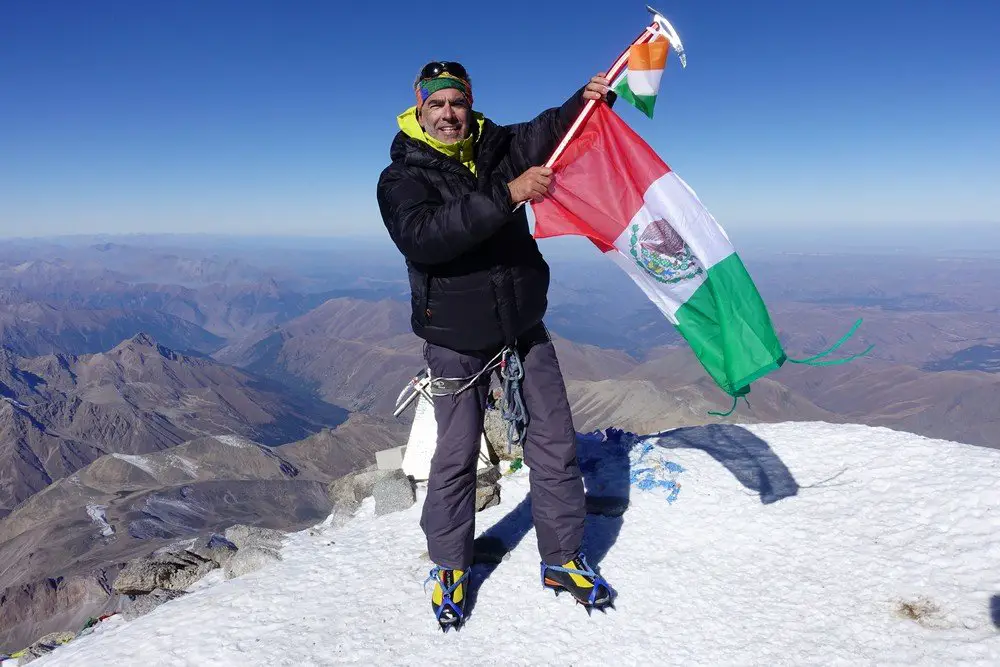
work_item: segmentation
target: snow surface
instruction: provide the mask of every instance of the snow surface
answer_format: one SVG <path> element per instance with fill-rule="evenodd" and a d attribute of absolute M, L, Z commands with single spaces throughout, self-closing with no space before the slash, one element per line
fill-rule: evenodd
<path fill-rule="evenodd" d="M 168 453 L 166 458 L 171 465 L 181 469 L 186 473 L 193 478 L 197 477 L 199 469 L 197 463 L 181 456 L 172 453 Z"/>
<path fill-rule="evenodd" d="M 418 521 L 423 492 L 411 509 L 375 519 L 370 497 L 346 525 L 325 524 L 289 536 L 280 561 L 254 573 L 197 590 L 134 621 L 77 640 L 36 661 L 35 665 L 313 665 L 336 664 L 426 665 L 649 664 L 719 665 L 1000 664 L 1000 451 L 928 439 L 887 429 L 797 423 L 689 428 L 638 440 L 582 436 L 579 449 L 590 496 L 629 497 L 630 505 L 622 517 L 588 516 L 585 546 L 592 561 L 618 590 L 617 609 L 589 616 L 568 597 L 541 590 L 535 538 L 527 505 L 528 476 L 524 468 L 503 480 L 502 503 L 477 515 L 479 534 L 500 539 L 514 550 L 500 565 L 474 567 L 475 605 L 463 630 L 444 635 L 437 629 L 422 585 L 430 567 Z"/>
<path fill-rule="evenodd" d="M 111 453 L 111 456 L 127 463 L 142 470 L 155 478 L 159 470 L 159 466 L 147 457 L 140 455 L 131 455 L 119 453 Z"/>
<path fill-rule="evenodd" d="M 163 462 L 141 455 L 131 455 L 119 453 L 112 453 L 111 456 L 127 463 L 142 470 L 155 478 L 165 470 L 165 466 L 169 468 L 176 468 L 182 470 L 192 478 L 197 478 L 199 467 L 195 462 L 173 453 L 162 454 Z M 231 436 L 229 440 L 222 440 L 223 436 L 217 436 L 221 441 L 230 446 L 242 447 L 242 444 L 233 444 L 232 440 L 236 440 L 235 436 Z"/>
<path fill-rule="evenodd" d="M 260 445 L 248 439 L 235 435 L 227 434 L 225 435 L 218 435 L 214 436 L 216 440 L 228 446 L 236 448 L 250 448 L 259 447 Z"/>
<path fill-rule="evenodd" d="M 107 506 L 95 504 L 87 504 L 86 509 L 87 513 L 93 521 L 101 530 L 101 534 L 107 538 L 115 534 L 115 529 L 108 523 L 106 513 Z"/>

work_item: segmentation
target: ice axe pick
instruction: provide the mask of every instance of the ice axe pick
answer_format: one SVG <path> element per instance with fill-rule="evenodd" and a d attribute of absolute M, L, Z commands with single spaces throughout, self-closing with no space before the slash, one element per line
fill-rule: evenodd
<path fill-rule="evenodd" d="M 666 37 L 677 54 L 683 68 L 686 68 L 686 56 L 683 45 L 679 36 L 669 21 L 664 17 L 662 13 L 646 4 L 646 8 L 653 16 L 653 22 L 657 27 L 658 31 Z"/>

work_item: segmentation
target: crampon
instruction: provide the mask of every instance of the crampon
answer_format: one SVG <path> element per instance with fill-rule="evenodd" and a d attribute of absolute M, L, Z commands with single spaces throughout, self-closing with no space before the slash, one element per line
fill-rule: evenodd
<path fill-rule="evenodd" d="M 580 554 L 563 566 L 551 566 L 541 562 L 541 580 L 543 588 L 553 589 L 557 595 L 564 590 L 569 592 L 577 602 L 586 608 L 588 615 L 595 609 L 605 612 L 607 607 L 614 608 L 614 599 L 617 594 L 610 584 L 590 567 L 583 554 Z"/>
<path fill-rule="evenodd" d="M 424 588 L 431 581 L 435 582 L 431 603 L 435 616 L 442 631 L 446 632 L 453 627 L 458 630 L 464 621 L 465 605 L 467 589 L 465 584 L 468 577 L 468 571 L 449 569 L 436 566 L 431 570 L 428 578 L 424 583 Z"/>

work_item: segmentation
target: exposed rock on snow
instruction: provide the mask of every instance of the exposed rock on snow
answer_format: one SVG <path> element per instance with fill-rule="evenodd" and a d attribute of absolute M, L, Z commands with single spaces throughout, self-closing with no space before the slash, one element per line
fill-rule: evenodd
<path fill-rule="evenodd" d="M 219 564 L 212 560 L 188 551 L 159 553 L 148 557 L 136 559 L 128 563 L 118 576 L 113 585 L 113 590 L 117 593 L 132 596 L 143 595 L 156 589 L 177 590 L 184 590 L 213 569 L 218 568 Z"/>
<path fill-rule="evenodd" d="M 282 560 L 281 549 L 285 535 L 279 531 L 264 528 L 242 525 L 238 525 L 227 529 L 224 537 L 237 547 L 237 551 L 228 560 L 224 566 L 224 574 L 226 579 L 232 579 L 262 569 L 271 563 Z"/>
<path fill-rule="evenodd" d="M 187 594 L 184 590 L 170 590 L 158 588 L 145 595 L 123 597 L 119 610 L 125 621 L 132 621 L 150 612 L 154 609 L 164 604 Z"/>
<path fill-rule="evenodd" d="M 388 474 L 374 484 L 372 495 L 375 501 L 375 515 L 379 516 L 408 509 L 415 503 L 415 493 L 412 481 L 405 474 L 402 469 L 387 470 Z"/>
<path fill-rule="evenodd" d="M 477 512 L 494 506 L 500 503 L 500 485 L 501 473 L 496 465 L 482 472 L 477 476 L 476 497 L 476 508 Z"/>
<path fill-rule="evenodd" d="M 192 545 L 186 548 L 188 551 L 201 557 L 215 562 L 220 566 L 225 566 L 232 557 L 237 552 L 237 546 L 232 542 L 221 535 L 213 534 L 213 535 L 199 539 Z"/>
<path fill-rule="evenodd" d="M 365 498 L 372 495 L 376 483 L 395 474 L 395 470 L 379 470 L 373 466 L 364 470 L 344 476 L 330 483 L 329 488 L 330 500 L 336 508 L 346 513 L 351 513 L 357 510 Z"/>
<path fill-rule="evenodd" d="M 508 425 L 503 419 L 500 409 L 489 408 L 485 411 L 484 420 L 484 435 L 489 448 L 498 459 L 512 461 L 519 458 L 523 458 L 523 447 L 515 444 L 508 453 Z"/>
<path fill-rule="evenodd" d="M 284 533 L 277 530 L 240 524 L 228 528 L 225 532 L 225 538 L 238 549 L 250 548 L 258 546 L 263 546 L 274 549 L 280 549 L 281 543 L 285 537 Z"/>
<path fill-rule="evenodd" d="M 51 652 L 56 648 L 73 640 L 75 636 L 73 632 L 55 632 L 44 636 L 27 648 L 23 656 L 19 660 L 18 665 L 25 665 L 34 661 L 38 658 Z"/>

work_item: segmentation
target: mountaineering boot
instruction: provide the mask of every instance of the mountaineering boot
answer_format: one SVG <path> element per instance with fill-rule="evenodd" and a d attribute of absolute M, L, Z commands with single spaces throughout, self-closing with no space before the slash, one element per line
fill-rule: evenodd
<path fill-rule="evenodd" d="M 589 614 L 594 607 L 604 612 L 605 607 L 609 606 L 613 607 L 613 599 L 616 593 L 612 587 L 589 566 L 584 555 L 581 553 L 563 566 L 551 566 L 541 562 L 541 576 L 543 588 L 549 588 L 555 591 L 557 596 L 561 590 L 568 590 L 579 604 L 585 605 Z"/>
<path fill-rule="evenodd" d="M 432 608 L 443 632 L 447 632 L 452 627 L 458 629 L 464 620 L 464 616 L 466 596 L 466 580 L 469 572 L 460 570 L 443 568 L 436 566 L 430 571 L 430 575 L 424 584 L 432 580 L 436 582 L 431 597 Z"/>

